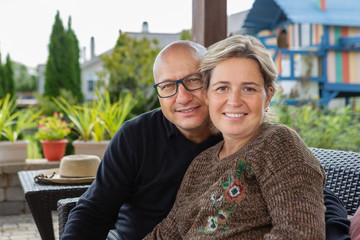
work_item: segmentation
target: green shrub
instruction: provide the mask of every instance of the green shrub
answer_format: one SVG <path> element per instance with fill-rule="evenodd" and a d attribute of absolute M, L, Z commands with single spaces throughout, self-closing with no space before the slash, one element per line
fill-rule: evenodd
<path fill-rule="evenodd" d="M 306 105 L 299 107 L 283 105 L 274 105 L 272 108 L 277 115 L 277 122 L 281 123 L 290 127 L 298 133 L 309 147 L 316 147 L 330 149 L 336 149 L 340 150 L 360 152 L 360 110 L 353 110 L 349 107 L 339 110 L 330 110 L 324 109 L 314 106 Z"/>

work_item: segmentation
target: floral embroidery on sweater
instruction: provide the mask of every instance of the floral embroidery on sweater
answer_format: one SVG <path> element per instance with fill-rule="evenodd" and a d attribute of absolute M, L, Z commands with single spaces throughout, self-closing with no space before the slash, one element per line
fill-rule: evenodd
<path fill-rule="evenodd" d="M 199 230 L 198 232 L 210 233 L 216 231 L 216 230 L 225 231 L 229 230 L 228 224 L 230 216 L 234 209 L 240 201 L 244 198 L 246 190 L 246 185 L 241 182 L 241 178 L 245 172 L 251 173 L 252 169 L 247 165 L 246 161 L 240 160 L 237 164 L 237 169 L 234 171 L 236 176 L 230 175 L 227 181 L 221 184 L 221 187 L 224 189 L 224 193 L 217 197 L 214 193 L 210 197 L 209 201 L 212 204 L 216 211 L 216 216 L 209 216 L 208 219 L 207 225 Z M 227 210 L 218 207 L 217 205 L 224 200 L 229 203 L 233 203 L 233 205 Z"/>

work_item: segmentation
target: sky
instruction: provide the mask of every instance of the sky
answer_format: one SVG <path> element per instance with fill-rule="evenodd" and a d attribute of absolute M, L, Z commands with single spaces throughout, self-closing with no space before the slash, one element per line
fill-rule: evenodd
<path fill-rule="evenodd" d="M 39 64 L 45 64 L 48 56 L 48 47 L 50 36 L 55 19 L 56 12 L 59 11 L 64 27 L 67 28 L 68 17 L 71 16 L 73 29 L 79 41 L 79 46 L 82 50 L 85 46 L 87 59 L 90 55 L 90 40 L 93 35 L 95 39 L 95 54 L 98 55 L 114 47 L 120 31 L 125 32 L 140 32 L 144 21 L 148 22 L 150 32 L 165 33 L 177 33 L 185 29 L 190 29 L 192 24 L 192 0 L 77 0 L 0 0 L 0 54 L 1 52 L 3 65 L 8 53 L 12 61 L 19 62 L 34 68 Z M 227 0 L 227 14 L 229 15 L 252 8 L 254 0 Z"/>

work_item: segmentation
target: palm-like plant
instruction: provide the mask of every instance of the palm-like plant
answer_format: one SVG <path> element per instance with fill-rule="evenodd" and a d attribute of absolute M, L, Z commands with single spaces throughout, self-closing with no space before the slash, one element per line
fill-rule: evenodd
<path fill-rule="evenodd" d="M 80 136 L 84 141 L 88 141 L 90 138 L 92 134 L 94 126 L 94 114 L 91 109 L 83 106 L 73 106 L 68 103 L 64 98 L 60 97 L 59 99 L 53 98 L 52 98 L 55 103 L 65 112 L 74 125 L 73 128 Z"/>
<path fill-rule="evenodd" d="M 5 98 L 0 99 L 0 140 L 3 136 L 7 140 L 11 142 L 17 141 L 22 133 L 26 130 L 32 128 L 36 127 L 36 118 L 40 115 L 40 111 L 36 111 L 32 108 L 24 109 L 16 111 L 16 98 L 11 98 L 11 94 L 7 94 Z"/>
<path fill-rule="evenodd" d="M 93 120 L 94 120 L 93 125 L 93 129 L 92 136 L 95 141 L 100 142 L 104 139 L 105 136 L 106 128 L 105 124 L 103 120 L 99 114 L 100 113 L 93 109 L 92 108 Z"/>
<path fill-rule="evenodd" d="M 1 140 L 1 136 L 5 136 L 5 128 L 12 124 L 13 124 L 14 119 L 17 117 L 18 113 L 14 115 L 14 111 L 16 107 L 15 98 L 11 98 L 11 94 L 7 94 L 5 98 L 0 99 L 0 138 Z"/>
<path fill-rule="evenodd" d="M 97 107 L 98 111 L 102 117 L 104 123 L 107 131 L 111 139 L 116 132 L 122 125 L 129 115 L 136 103 L 130 92 L 124 95 L 120 95 L 119 100 L 114 103 L 111 103 L 110 98 L 110 94 L 106 91 L 104 95 L 100 97 L 99 101 L 97 101 L 98 106 Z"/>
<path fill-rule="evenodd" d="M 74 129 L 80 136 L 82 141 L 88 141 L 92 139 L 98 142 L 102 141 L 105 137 L 106 132 L 111 139 L 117 131 L 128 117 L 136 102 L 130 93 L 120 96 L 119 100 L 114 103 L 111 103 L 110 93 L 107 91 L 103 94 L 97 92 L 98 99 L 89 104 L 85 104 L 81 106 L 72 106 L 63 98 L 53 98 L 53 100 L 67 115 L 74 125 Z"/>

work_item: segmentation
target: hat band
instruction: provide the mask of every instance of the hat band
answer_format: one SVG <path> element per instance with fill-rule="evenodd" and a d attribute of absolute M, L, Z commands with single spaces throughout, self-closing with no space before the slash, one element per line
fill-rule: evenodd
<path fill-rule="evenodd" d="M 70 176 L 60 175 L 61 178 L 82 178 L 93 177 L 95 176 Z"/>

